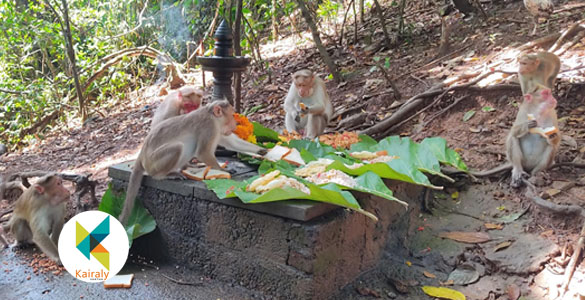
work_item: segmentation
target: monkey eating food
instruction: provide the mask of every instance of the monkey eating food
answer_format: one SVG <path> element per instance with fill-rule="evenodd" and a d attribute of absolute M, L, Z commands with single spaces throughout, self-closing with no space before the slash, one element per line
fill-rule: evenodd
<path fill-rule="evenodd" d="M 70 192 L 63 186 L 61 178 L 56 175 L 52 174 L 43 177 L 25 191 L 18 199 L 15 204 L 13 214 L 7 224 L 3 226 L 4 231 L 11 232 L 16 240 L 16 245 L 19 246 L 34 243 L 51 259 L 60 264 L 57 245 L 60 234 L 63 227 L 66 210 L 66 203 L 70 197 Z"/>
<path fill-rule="evenodd" d="M 516 119 L 509 133 L 506 143 L 507 160 L 512 164 L 512 173 L 511 186 L 515 187 L 519 187 L 522 182 L 522 177 L 525 172 L 529 172 L 533 176 L 537 173 L 549 167 L 553 162 L 559 147 L 561 138 L 558 129 L 558 123 L 556 111 L 557 100 L 552 96 L 550 88 L 541 88 L 535 92 L 524 96 L 524 101 L 520 106 Z"/>
<path fill-rule="evenodd" d="M 284 102 L 285 118 L 285 123 L 286 129 L 290 132 L 296 131 L 300 132 L 304 131 L 304 135 L 312 139 L 323 133 L 328 123 L 334 112 L 334 109 L 327 93 L 325 85 L 322 79 L 318 77 L 310 70 L 304 69 L 294 73 L 292 76 L 292 83 Z"/>

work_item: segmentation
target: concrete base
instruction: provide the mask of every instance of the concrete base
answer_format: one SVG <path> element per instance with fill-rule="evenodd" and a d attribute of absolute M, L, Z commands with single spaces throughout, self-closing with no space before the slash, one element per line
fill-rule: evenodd
<path fill-rule="evenodd" d="M 264 207 L 264 213 L 251 210 L 258 204 L 247 205 L 239 203 L 244 209 L 221 202 L 211 191 L 191 187 L 192 193 L 171 192 L 152 186 L 155 181 L 147 177 L 139 195 L 157 222 L 157 241 L 149 244 L 158 246 L 165 257 L 176 263 L 196 269 L 214 278 L 229 282 L 235 282 L 248 288 L 286 299 L 325 299 L 334 294 L 360 274 L 375 266 L 385 246 L 391 226 L 405 212 L 405 208 L 397 203 L 367 194 L 358 193 L 354 194 L 365 209 L 376 214 L 380 218 L 377 223 L 358 213 L 339 208 L 322 210 L 306 222 L 286 216 L 286 202 L 281 203 L 277 214 Z M 399 199 L 410 202 L 417 201 L 422 194 L 423 188 L 401 182 L 387 181 L 388 185 Z M 109 169 L 115 189 L 125 189 L 129 173 L 122 171 L 119 165 Z M 195 183 L 175 181 L 174 185 L 189 186 Z"/>

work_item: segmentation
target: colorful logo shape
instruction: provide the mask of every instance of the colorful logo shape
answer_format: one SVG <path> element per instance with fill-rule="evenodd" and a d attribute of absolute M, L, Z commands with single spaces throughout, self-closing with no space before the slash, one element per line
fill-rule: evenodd
<path fill-rule="evenodd" d="M 101 243 L 110 233 L 110 217 L 109 215 L 96 227 L 89 233 L 80 223 L 76 221 L 76 248 L 89 260 L 91 255 L 103 265 L 109 272 L 110 268 L 110 253 Z"/>

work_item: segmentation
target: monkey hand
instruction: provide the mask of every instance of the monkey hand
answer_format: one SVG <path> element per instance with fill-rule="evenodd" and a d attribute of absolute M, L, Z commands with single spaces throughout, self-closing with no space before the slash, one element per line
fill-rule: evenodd
<path fill-rule="evenodd" d="M 256 153 L 262 156 L 264 156 L 268 153 L 268 149 L 263 148 L 261 149 Z"/>
<path fill-rule="evenodd" d="M 294 115 L 294 121 L 298 123 L 301 121 L 300 113 L 299 112 L 295 112 Z"/>
<path fill-rule="evenodd" d="M 528 123 L 528 127 L 529 129 L 534 128 L 536 128 L 538 125 L 536 120 L 529 120 Z"/>

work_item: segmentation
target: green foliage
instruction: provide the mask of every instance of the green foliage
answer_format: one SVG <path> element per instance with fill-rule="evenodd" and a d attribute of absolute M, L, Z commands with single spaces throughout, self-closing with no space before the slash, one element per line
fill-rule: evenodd
<path fill-rule="evenodd" d="M 133 240 L 139 237 L 147 234 L 153 231 L 156 227 L 156 221 L 144 207 L 141 202 L 137 200 L 128 221 L 128 225 L 125 226 L 126 231 L 131 245 Z M 110 185 L 109 185 L 100 203 L 98 210 L 105 212 L 115 217 L 119 216 L 123 208 L 125 197 L 125 193 L 115 193 Z"/>
<path fill-rule="evenodd" d="M 0 92 L 0 141 L 12 143 L 27 142 L 31 137 L 24 136 L 23 130 L 32 126 L 55 111 L 59 111 L 63 119 L 77 117 L 77 99 L 69 101 L 76 95 L 65 46 L 62 28 L 61 1 L 0 1 L 0 29 L 4 34 L 0 34 L 0 88 L 14 93 Z M 68 1 L 71 32 L 76 58 L 76 63 L 82 85 L 103 66 L 99 59 L 123 49 L 148 45 L 168 53 L 177 61 L 185 61 L 187 56 L 186 43 L 200 40 L 208 29 L 215 12 L 215 1 L 181 1 L 172 3 L 157 1 L 134 0 L 130 1 L 100 0 Z M 92 112 L 94 107 L 111 107 L 126 99 L 129 93 L 162 77 L 152 59 L 140 56 L 127 58 L 109 68 L 85 90 L 86 103 Z M 208 46 L 214 43 L 210 38 Z M 42 138 L 43 132 L 36 136 Z"/>

